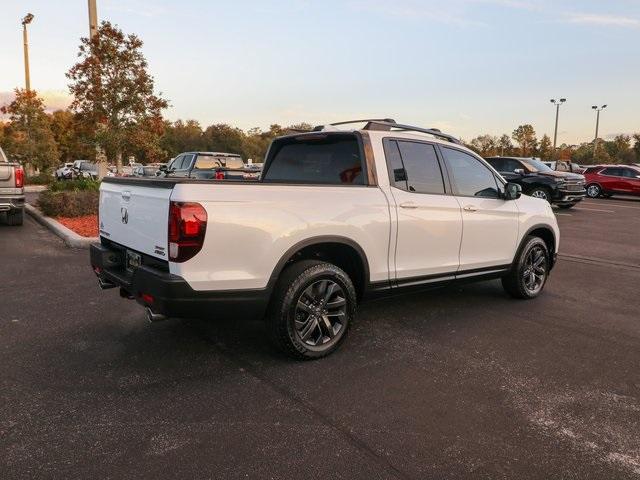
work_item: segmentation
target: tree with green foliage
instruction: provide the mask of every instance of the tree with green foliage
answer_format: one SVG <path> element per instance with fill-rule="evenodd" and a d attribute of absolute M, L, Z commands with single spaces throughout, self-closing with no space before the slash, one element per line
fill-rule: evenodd
<path fill-rule="evenodd" d="M 5 138 L 3 148 L 8 156 L 34 168 L 45 171 L 57 164 L 59 157 L 56 143 L 42 98 L 33 90 L 15 89 L 15 98 L 9 105 L 1 107 L 0 111 L 9 116 L 9 122 L 4 129 Z"/>
<path fill-rule="evenodd" d="M 122 171 L 122 160 L 127 148 L 131 148 L 134 139 L 144 133 L 148 146 L 159 149 L 159 136 L 157 128 L 149 128 L 150 125 L 157 126 L 162 122 L 162 110 L 168 108 L 168 102 L 159 95 L 154 94 L 154 80 L 147 70 L 148 65 L 141 51 L 143 42 L 134 34 L 126 35 L 118 28 L 109 22 L 102 22 L 94 38 L 82 38 L 78 56 L 81 60 L 66 73 L 70 81 L 69 89 L 74 98 L 70 108 L 88 125 L 95 125 L 94 141 L 108 152 L 114 152 L 118 171 Z"/>
<path fill-rule="evenodd" d="M 519 145 L 522 158 L 533 154 L 537 146 L 537 142 L 536 135 L 535 131 L 532 125 L 528 124 L 524 124 L 516 128 L 512 133 L 512 137 Z"/>
<path fill-rule="evenodd" d="M 78 159 L 86 159 L 92 157 L 94 150 L 91 140 L 92 132 L 86 129 L 71 111 L 67 110 L 57 110 L 49 115 L 51 128 L 58 150 L 61 162 L 71 162 Z"/>
<path fill-rule="evenodd" d="M 541 159 L 546 160 L 550 160 L 554 158 L 554 153 L 552 144 L 550 138 L 547 134 L 544 134 L 540 141 L 539 146 L 538 152 Z"/>
<path fill-rule="evenodd" d="M 166 151 L 168 156 L 172 158 L 185 151 L 200 151 L 205 149 L 204 146 L 203 131 L 199 123 L 195 120 L 178 120 L 174 122 L 166 121 L 163 135 L 160 142 L 161 147 Z"/>
<path fill-rule="evenodd" d="M 480 155 L 484 157 L 493 156 L 498 155 L 500 151 L 499 146 L 499 139 L 496 137 L 488 134 L 484 134 L 474 138 L 470 142 L 469 146 Z"/>

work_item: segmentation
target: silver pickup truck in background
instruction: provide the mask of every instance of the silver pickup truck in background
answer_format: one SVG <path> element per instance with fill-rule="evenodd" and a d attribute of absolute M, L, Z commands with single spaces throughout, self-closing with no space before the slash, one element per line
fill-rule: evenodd
<path fill-rule="evenodd" d="M 7 224 L 17 226 L 23 224 L 25 196 L 24 195 L 24 171 L 21 165 L 17 163 L 10 162 L 0 146 L 0 218 L 5 216 Z"/>

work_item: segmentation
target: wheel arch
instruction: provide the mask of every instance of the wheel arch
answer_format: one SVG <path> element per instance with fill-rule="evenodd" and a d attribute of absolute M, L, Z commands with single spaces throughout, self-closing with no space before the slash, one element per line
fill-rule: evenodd
<path fill-rule="evenodd" d="M 310 259 L 324 260 L 334 264 L 344 270 L 350 277 L 354 284 L 359 301 L 361 299 L 369 282 L 369 265 L 367 257 L 362 247 L 356 242 L 348 237 L 336 236 L 318 236 L 303 240 L 293 245 L 285 252 L 277 263 L 273 270 L 268 283 L 268 288 L 271 292 L 274 286 L 284 269 L 289 265 L 299 260 Z"/>
<path fill-rule="evenodd" d="M 555 252 L 557 241 L 555 234 L 552 228 L 544 224 L 537 224 L 530 227 L 523 235 L 513 260 L 512 263 L 516 261 L 525 243 L 528 236 L 535 236 L 542 239 L 545 243 L 550 253 L 551 267 L 552 268 L 555 262 Z"/>

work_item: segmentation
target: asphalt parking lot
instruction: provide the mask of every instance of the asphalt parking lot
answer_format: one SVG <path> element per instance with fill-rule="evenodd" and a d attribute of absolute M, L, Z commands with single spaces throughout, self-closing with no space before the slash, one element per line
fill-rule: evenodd
<path fill-rule="evenodd" d="M 325 360 L 303 363 L 286 360 L 270 349 L 261 322 L 170 321 L 149 325 L 140 306 L 120 299 L 116 290 L 99 291 L 85 251 L 64 249 L 59 240 L 28 217 L 23 228 L 0 226 L 0 470 L 3 478 L 261 478 L 436 479 L 519 478 L 609 479 L 640 478 L 640 200 L 606 200 L 586 200 L 572 211 L 557 211 L 561 230 L 561 256 L 542 297 L 529 303 L 509 299 L 496 281 L 417 294 L 365 304 L 344 348 Z"/>

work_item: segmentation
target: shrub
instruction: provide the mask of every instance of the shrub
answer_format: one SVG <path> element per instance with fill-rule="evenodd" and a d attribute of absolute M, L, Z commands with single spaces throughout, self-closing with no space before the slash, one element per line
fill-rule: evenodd
<path fill-rule="evenodd" d="M 51 184 L 49 188 L 50 192 L 89 191 L 99 191 L 100 182 L 96 180 L 86 179 L 83 178 L 79 179 L 58 181 Z"/>
<path fill-rule="evenodd" d="M 53 217 L 75 217 L 99 213 L 98 212 L 99 192 L 94 189 L 88 190 L 56 191 L 48 190 L 41 193 L 38 202 L 39 207 L 45 215 Z"/>
<path fill-rule="evenodd" d="M 47 185 L 53 183 L 54 177 L 49 173 L 45 172 L 41 172 L 40 174 L 30 176 L 26 176 L 25 181 L 25 185 Z"/>

